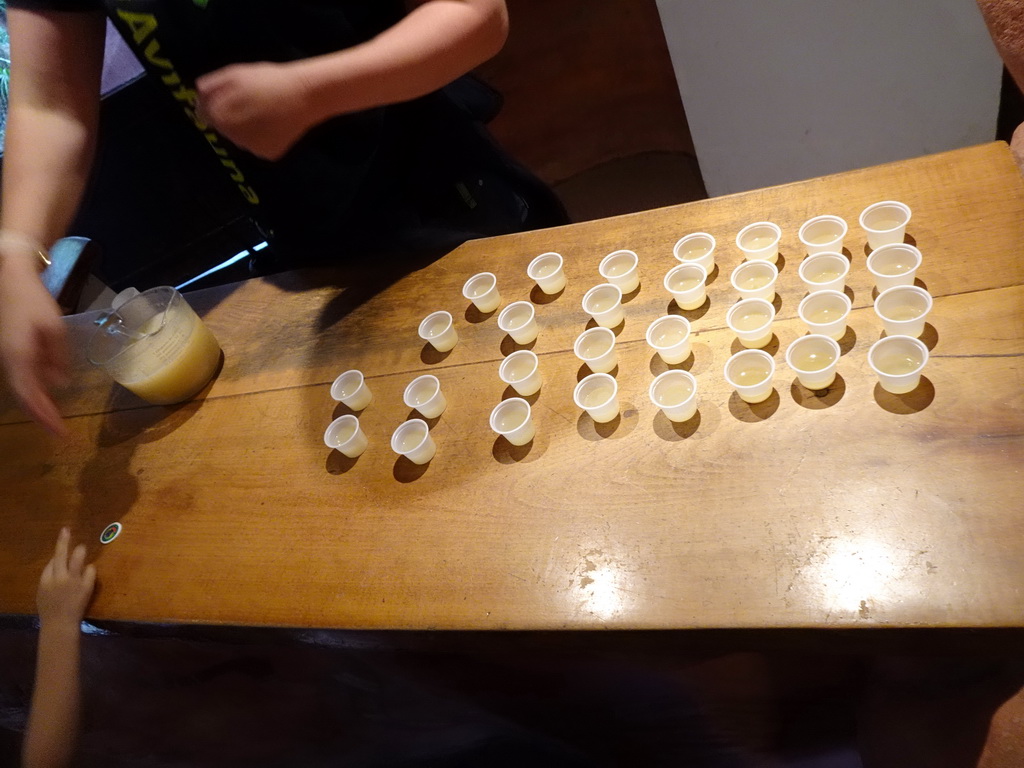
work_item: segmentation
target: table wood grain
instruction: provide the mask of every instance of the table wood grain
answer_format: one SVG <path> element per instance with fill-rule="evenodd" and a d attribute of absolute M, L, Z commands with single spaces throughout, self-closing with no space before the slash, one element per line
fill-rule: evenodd
<path fill-rule="evenodd" d="M 993 144 L 722 198 L 555 229 L 468 243 L 434 264 L 396 280 L 379 272 L 306 271 L 196 292 L 188 297 L 223 343 L 225 367 L 199 399 L 173 409 L 148 406 L 89 369 L 81 351 L 95 315 L 68 319 L 76 357 L 75 383 L 60 395 L 70 434 L 64 442 L 47 437 L 6 399 L 1 404 L 0 613 L 31 613 L 35 584 L 61 524 L 87 543 L 102 584 L 89 614 L 98 619 L 360 628 L 519 629 L 811 627 L 1020 627 L 1024 622 L 1024 479 L 1021 475 L 1024 330 L 1024 185 L 1005 144 Z M 878 388 L 865 356 L 883 329 L 874 311 L 859 211 L 878 199 L 901 199 L 914 210 L 907 233 L 925 255 L 918 277 L 936 299 L 924 339 L 933 351 L 920 388 L 906 396 L 891 396 Z M 798 225 L 817 213 L 841 214 L 849 223 L 851 315 L 837 382 L 823 397 L 804 391 L 784 364 L 784 349 L 801 334 Z M 782 226 L 774 395 L 764 404 L 749 407 L 729 391 L 720 371 L 736 344 L 723 319 L 734 298 L 727 276 L 741 259 L 733 237 L 743 225 L 764 218 Z M 646 398 L 652 376 L 666 369 L 642 340 L 648 322 L 674 308 L 661 282 L 679 236 L 705 230 L 719 240 L 706 306 L 686 313 L 695 330 L 693 359 L 685 365 L 699 381 L 699 416 L 680 426 L 668 422 Z M 642 287 L 628 302 L 618 341 L 622 417 L 597 426 L 572 405 L 572 387 L 585 371 L 571 353 L 572 340 L 588 325 L 579 299 L 596 282 L 599 258 L 620 247 L 640 254 Z M 534 298 L 542 331 L 535 345 L 545 384 L 533 401 L 538 434 L 532 445 L 514 449 L 487 429 L 488 411 L 509 392 L 496 376 L 500 359 L 514 348 L 495 321 L 467 309 L 460 285 L 482 269 L 497 274 L 504 302 Z M 401 402 L 402 388 L 421 371 L 438 375 L 450 407 L 432 426 L 439 453 L 427 467 L 415 467 L 389 451 L 389 433 L 411 413 Z M 322 430 L 343 408 L 328 395 L 332 378 L 351 366 L 365 371 L 375 400 L 360 416 L 371 448 L 352 461 L 323 447 Z M 524 266 L 547 249 L 564 254 L 570 285 L 550 302 L 531 289 Z M 453 311 L 462 342 L 445 356 L 432 353 L 415 334 L 419 319 L 439 307 Z M 113 544 L 100 546 L 99 531 L 116 519 L 125 529 Z"/>

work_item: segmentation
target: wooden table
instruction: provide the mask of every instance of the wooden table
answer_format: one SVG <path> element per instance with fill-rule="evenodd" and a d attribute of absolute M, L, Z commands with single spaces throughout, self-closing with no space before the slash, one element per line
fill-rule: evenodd
<path fill-rule="evenodd" d="M 362 628 L 525 629 L 808 627 L 1020 627 L 1024 622 L 1024 507 L 1022 383 L 1024 344 L 1024 186 L 1004 143 L 994 144 L 753 192 L 562 228 L 468 243 L 438 262 L 389 285 L 347 283 L 338 274 L 298 273 L 197 292 L 189 297 L 223 343 L 226 365 L 203 398 L 174 409 L 147 406 L 89 369 L 80 352 L 93 315 L 69 319 L 76 351 L 76 382 L 61 398 L 71 436 L 62 443 L 47 437 L 6 400 L 0 406 L 0 482 L 4 488 L 0 532 L 0 613 L 32 613 L 35 584 L 60 526 L 68 523 L 98 565 L 101 586 L 90 613 L 98 619 Z M 918 391 L 898 398 L 878 389 L 866 362 L 867 349 L 880 335 L 858 213 L 878 199 L 901 199 L 914 209 L 908 233 L 925 254 L 919 277 L 936 299 L 925 338 L 933 353 Z M 847 219 L 853 306 L 837 383 L 821 398 L 798 387 L 784 362 L 784 348 L 801 333 L 798 226 L 826 211 Z M 733 240 L 742 225 L 764 218 L 782 226 L 774 396 L 762 406 L 748 406 L 731 393 L 721 374 L 736 345 L 723 319 L 734 297 L 727 278 L 741 258 Z M 706 307 L 687 313 L 696 334 L 691 364 L 700 389 L 698 418 L 674 427 L 646 399 L 652 375 L 666 369 L 642 340 L 648 322 L 672 309 L 662 282 L 678 237 L 702 229 L 719 239 Z M 579 299 L 596 282 L 599 258 L 620 247 L 640 255 L 642 280 L 618 339 L 622 417 L 599 427 L 576 410 L 570 394 L 582 370 L 570 347 L 587 323 Z M 539 434 L 531 446 L 515 450 L 488 431 L 488 412 L 507 392 L 497 377 L 498 362 L 513 348 L 492 317 L 469 312 L 460 287 L 469 274 L 495 271 L 505 302 L 533 297 L 543 331 L 535 344 L 545 382 L 533 408 Z M 428 371 L 439 376 L 450 406 L 433 427 L 438 456 L 423 469 L 397 459 L 388 446 L 390 431 L 409 415 L 400 394 L 414 375 Z M 372 446 L 355 462 L 323 447 L 322 430 L 341 411 L 328 394 L 334 376 L 353 366 L 365 372 L 376 399 L 360 417 Z M 570 285 L 551 302 L 532 292 L 524 266 L 547 249 L 564 254 Z M 449 355 L 432 354 L 415 335 L 419 319 L 439 307 L 453 311 L 462 341 Z M 125 529 L 113 544 L 100 546 L 99 531 L 116 519 Z"/>

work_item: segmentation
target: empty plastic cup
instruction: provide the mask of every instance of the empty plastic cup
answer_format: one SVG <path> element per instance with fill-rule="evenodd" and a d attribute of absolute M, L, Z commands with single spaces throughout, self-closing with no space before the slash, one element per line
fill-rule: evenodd
<path fill-rule="evenodd" d="M 798 274 L 810 293 L 825 290 L 843 291 L 851 263 L 840 253 L 823 251 L 808 257 L 801 263 L 798 269 Z"/>
<path fill-rule="evenodd" d="M 488 271 L 473 276 L 466 281 L 463 288 L 463 296 L 472 302 L 481 313 L 489 313 L 493 311 L 499 306 L 501 299 L 497 286 L 496 276 Z"/>
<path fill-rule="evenodd" d="M 361 411 L 367 407 L 372 400 L 372 394 L 365 382 L 364 375 L 359 371 L 354 369 L 345 372 L 338 376 L 333 383 L 330 391 L 333 399 L 342 403 L 353 410 Z"/>
<path fill-rule="evenodd" d="M 394 431 L 391 441 L 392 450 L 396 453 L 407 458 L 415 464 L 425 464 L 433 458 L 436 452 L 436 445 L 430 434 L 428 426 L 422 419 L 412 419 L 403 423 Z"/>
<path fill-rule="evenodd" d="M 882 321 L 887 335 L 900 335 L 918 337 L 923 333 L 926 318 L 933 305 L 933 299 L 927 291 L 911 284 L 890 288 L 879 294 L 874 303 L 876 313 Z"/>
<path fill-rule="evenodd" d="M 715 255 L 716 241 L 714 237 L 708 233 L 696 232 L 685 236 L 677 241 L 673 249 L 673 254 L 676 259 L 683 263 L 691 262 L 699 264 L 705 269 L 706 274 L 710 274 L 713 270 L 715 265 Z"/>
<path fill-rule="evenodd" d="M 776 292 L 775 287 L 778 276 L 778 270 L 774 263 L 766 261 L 750 261 L 739 264 L 733 272 L 730 281 L 733 287 L 739 294 L 741 298 L 754 298 L 763 299 L 770 302 L 774 299 Z"/>
<path fill-rule="evenodd" d="M 894 394 L 906 394 L 918 386 L 923 368 L 928 360 L 929 354 L 926 345 L 917 338 L 895 335 L 878 340 L 869 350 L 868 357 L 869 364 L 878 377 L 880 385 L 887 391 Z"/>
<path fill-rule="evenodd" d="M 595 373 L 608 373 L 617 366 L 616 337 L 612 330 L 602 327 L 597 327 L 586 330 L 578 336 L 574 344 L 574 354 Z"/>
<path fill-rule="evenodd" d="M 674 364 L 684 361 L 691 353 L 690 323 L 687 319 L 676 315 L 665 315 L 652 322 L 646 331 L 646 339 L 649 346 L 654 349 L 666 364 Z"/>
<path fill-rule="evenodd" d="M 583 310 L 593 318 L 601 327 L 614 328 L 624 321 L 624 311 L 621 303 L 622 297 L 622 291 L 615 285 L 604 283 L 591 288 L 584 296 L 582 302 Z"/>
<path fill-rule="evenodd" d="M 763 347 L 769 343 L 773 336 L 772 325 L 775 315 L 775 310 L 772 304 L 762 299 L 743 299 L 732 306 L 727 313 L 726 317 L 727 325 L 735 334 L 744 347 L 753 348 Z"/>
<path fill-rule="evenodd" d="M 841 353 L 838 343 L 829 336 L 812 334 L 801 337 L 790 344 L 786 353 L 786 363 L 797 375 L 799 381 L 806 389 L 817 390 L 829 387 L 835 379 L 837 366 Z"/>
<path fill-rule="evenodd" d="M 808 255 L 812 255 L 822 252 L 830 252 L 841 253 L 843 246 L 843 240 L 848 230 L 848 225 L 841 217 L 830 215 L 822 215 L 811 218 L 802 225 L 798 233 L 798 237 L 805 247 Z"/>
<path fill-rule="evenodd" d="M 532 420 L 532 411 L 528 402 L 520 398 L 511 398 L 501 402 L 492 410 L 489 422 L 492 430 L 506 439 L 511 445 L 520 446 L 528 443 L 535 437 L 535 427 Z"/>
<path fill-rule="evenodd" d="M 665 274 L 664 285 L 680 308 L 684 310 L 690 310 L 697 309 L 705 303 L 706 297 L 706 280 L 707 274 L 703 266 L 696 262 L 686 262 L 672 268 Z"/>
<path fill-rule="evenodd" d="M 922 256 L 920 250 L 912 245 L 901 243 L 886 244 L 874 250 L 867 258 L 866 265 L 873 277 L 877 288 L 879 292 L 901 285 L 913 285 L 916 273 L 922 262 Z"/>
<path fill-rule="evenodd" d="M 537 338 L 539 328 L 535 318 L 535 309 L 533 303 L 526 301 L 517 301 L 504 308 L 498 317 L 498 325 L 501 330 L 509 334 L 517 344 L 529 344 Z"/>
<path fill-rule="evenodd" d="M 740 398 L 749 403 L 754 404 L 762 402 L 770 396 L 773 390 L 772 379 L 775 369 L 774 359 L 761 349 L 745 349 L 731 356 L 725 365 L 724 372 L 726 380 L 736 391 Z"/>
<path fill-rule="evenodd" d="M 439 380 L 434 376 L 429 374 L 420 376 L 413 380 L 406 388 L 403 395 L 403 402 L 407 407 L 416 409 L 424 418 L 431 419 L 440 416 L 444 411 L 447 405 L 446 398 L 441 390 Z"/>
<path fill-rule="evenodd" d="M 845 336 L 847 325 L 847 320 L 852 304 L 846 293 L 829 290 L 810 294 L 803 299 L 798 306 L 798 314 L 805 324 L 811 334 L 825 335 L 837 340 Z"/>
<path fill-rule="evenodd" d="M 891 243 L 900 243 L 904 241 L 906 227 L 911 217 L 911 209 L 903 203 L 896 201 L 880 201 L 865 208 L 860 215 L 859 219 L 860 225 L 867 235 L 868 245 L 872 250 Z"/>
<path fill-rule="evenodd" d="M 607 373 L 595 373 L 586 377 L 579 382 L 574 391 L 574 401 L 578 407 L 586 411 L 595 422 L 602 423 L 612 421 L 619 414 L 619 404 L 617 394 L 618 386 L 616 380 Z"/>
<path fill-rule="evenodd" d="M 766 260 L 773 263 L 777 261 L 778 253 L 778 247 L 781 236 L 781 229 L 776 224 L 769 222 L 756 222 L 745 227 L 739 232 L 736 238 L 737 246 L 748 260 Z"/>
<path fill-rule="evenodd" d="M 446 352 L 453 348 L 458 342 L 458 335 L 454 328 L 452 315 L 446 311 L 438 311 L 427 316 L 421 323 L 419 327 L 419 336 L 431 344 L 438 352 Z"/>
<path fill-rule="evenodd" d="M 358 418 L 350 414 L 346 414 L 334 420 L 327 428 L 324 435 L 324 441 L 327 446 L 337 450 L 349 458 L 356 458 L 364 452 L 368 444 L 367 438 L 360 426 Z"/>
<path fill-rule="evenodd" d="M 619 250 L 609 254 L 600 262 L 599 273 L 604 280 L 620 288 L 623 294 L 628 294 L 637 289 L 639 285 L 638 258 L 635 252 L 628 250 Z"/>
<path fill-rule="evenodd" d="M 527 274 L 530 279 L 534 280 L 544 294 L 556 294 L 564 288 L 567 282 L 563 267 L 563 259 L 561 255 L 555 252 L 548 252 L 535 257 L 527 267 Z"/>
<path fill-rule="evenodd" d="M 692 418 L 696 411 L 697 405 L 697 383 L 695 377 L 687 371 L 669 370 L 656 377 L 649 388 L 649 397 L 654 404 L 659 407 L 669 420 L 675 422 L 683 422 Z"/>
<path fill-rule="evenodd" d="M 529 350 L 519 350 L 511 354 L 503 360 L 499 367 L 499 378 L 505 383 L 513 387 L 518 394 L 525 397 L 535 394 L 541 388 L 542 382 L 539 370 L 539 363 L 537 355 Z"/>

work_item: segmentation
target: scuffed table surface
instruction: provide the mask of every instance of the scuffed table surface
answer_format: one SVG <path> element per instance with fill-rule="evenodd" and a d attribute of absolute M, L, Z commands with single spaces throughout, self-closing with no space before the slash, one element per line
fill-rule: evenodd
<path fill-rule="evenodd" d="M 1024 504 L 1022 407 L 1024 187 L 1005 144 L 993 144 L 721 198 L 533 233 L 475 241 L 397 282 L 352 283 L 337 273 L 301 272 L 196 292 L 187 296 L 223 343 L 225 368 L 201 399 L 174 409 L 147 406 L 91 370 L 81 355 L 94 315 L 71 317 L 76 382 L 60 396 L 71 437 L 60 443 L 29 423 L 8 398 L 1 401 L 0 613 L 32 613 L 36 582 L 62 524 L 87 543 L 101 580 L 90 614 L 96 619 L 361 628 L 460 629 L 1010 626 L 1024 625 Z M 900 199 L 914 210 L 908 233 L 924 254 L 918 276 L 936 299 L 925 336 L 933 354 L 920 389 L 899 398 L 877 389 L 866 351 L 880 335 L 858 212 L 879 199 Z M 494 271 L 505 302 L 540 296 L 524 274 L 529 259 L 549 249 L 564 254 L 569 283 L 563 294 L 537 307 L 543 387 L 534 405 L 537 439 L 515 450 L 488 431 L 487 414 L 507 392 L 496 373 L 501 358 L 514 348 L 491 316 L 481 319 L 461 296 L 462 282 L 477 271 Z M 801 389 L 783 360 L 786 346 L 801 334 L 798 226 L 821 212 L 847 219 L 853 305 L 837 382 L 822 398 Z M 774 396 L 761 406 L 747 406 L 730 392 L 721 372 L 735 345 L 724 316 L 735 297 L 728 276 L 741 259 L 733 237 L 745 224 L 764 218 L 782 226 Z M 648 323 L 671 309 L 662 281 L 679 236 L 706 230 L 719 240 L 708 305 L 691 313 L 700 416 L 680 426 L 669 423 L 646 398 L 652 376 L 666 368 L 642 340 Z M 571 343 L 588 324 L 579 300 L 596 282 L 600 257 L 620 247 L 639 253 L 642 283 L 619 334 L 621 418 L 598 427 L 572 405 L 572 389 L 582 370 Z M 424 469 L 398 459 L 387 446 L 392 430 L 411 413 L 400 402 L 405 384 L 423 371 L 438 375 L 450 405 L 433 427 L 439 453 Z M 329 397 L 330 382 L 347 367 L 365 371 L 375 400 L 360 416 L 371 447 L 355 462 L 323 446 L 323 429 L 343 409 Z M 446 357 L 430 353 L 415 333 L 420 318 L 440 307 L 453 312 L 462 341 Z M 116 542 L 101 547 L 98 534 L 113 520 L 125 526 Z"/>

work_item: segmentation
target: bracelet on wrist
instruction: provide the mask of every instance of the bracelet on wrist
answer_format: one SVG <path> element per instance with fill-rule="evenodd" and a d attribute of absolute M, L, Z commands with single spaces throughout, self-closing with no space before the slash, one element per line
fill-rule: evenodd
<path fill-rule="evenodd" d="M 19 233 L 7 230 L 0 230 L 0 249 L 9 248 L 32 253 L 36 259 L 38 271 L 41 272 L 50 266 L 52 262 L 46 249 L 39 241 Z"/>

